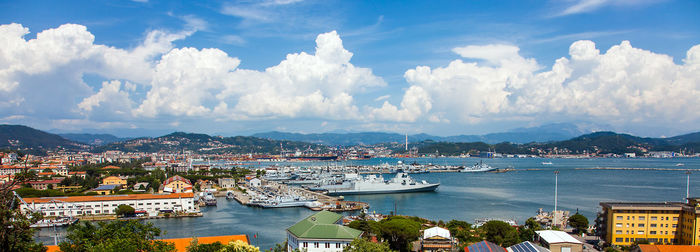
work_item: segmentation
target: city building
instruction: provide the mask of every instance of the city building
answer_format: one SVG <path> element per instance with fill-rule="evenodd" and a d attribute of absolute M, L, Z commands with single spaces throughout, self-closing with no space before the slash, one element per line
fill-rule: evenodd
<path fill-rule="evenodd" d="M 88 215 L 104 215 L 115 214 L 116 208 L 120 205 L 128 205 L 132 207 L 137 211 L 144 211 L 150 216 L 155 216 L 162 212 L 199 212 L 199 208 L 194 204 L 193 193 L 175 193 L 171 194 L 141 194 L 96 196 L 47 197 L 37 198 L 24 198 L 22 203 L 21 210 L 26 211 L 38 212 L 47 217 L 70 217 Z"/>
<path fill-rule="evenodd" d="M 236 180 L 232 178 L 220 178 L 219 177 L 218 182 L 219 187 L 223 188 L 227 188 L 227 189 L 236 187 Z"/>
<path fill-rule="evenodd" d="M 192 185 L 190 181 L 178 175 L 175 175 L 175 176 L 168 178 L 163 182 L 162 187 L 163 187 L 162 191 L 165 192 L 173 192 L 177 193 L 184 192 L 192 192 Z"/>
<path fill-rule="evenodd" d="M 583 252 L 583 243 L 567 233 L 562 231 L 550 230 L 541 230 L 539 231 L 535 231 L 536 235 L 535 239 L 543 246 L 547 248 L 552 252 Z"/>
<path fill-rule="evenodd" d="M 433 227 L 423 231 L 423 235 L 420 240 L 420 246 L 419 251 L 453 251 L 454 240 L 451 236 L 449 230 L 439 227 Z"/>
<path fill-rule="evenodd" d="M 126 185 L 127 183 L 127 181 L 126 180 L 116 176 L 108 176 L 103 179 L 102 182 L 103 185 Z"/>
<path fill-rule="evenodd" d="M 31 181 L 25 182 L 30 185 L 33 189 L 40 190 L 52 189 L 58 186 L 62 180 L 63 179 L 53 179 L 49 180 Z"/>
<path fill-rule="evenodd" d="M 91 190 L 99 195 L 109 195 L 117 191 L 121 188 L 121 185 L 117 184 L 112 184 L 108 185 L 101 185 L 94 189 Z"/>
<path fill-rule="evenodd" d="M 631 245 L 636 241 L 646 240 L 654 244 L 674 244 L 697 245 L 697 232 L 694 232 L 697 221 L 695 208 L 696 200 L 692 200 L 695 204 L 691 205 L 678 202 L 601 202 L 602 212 L 599 216 L 599 226 L 596 227 L 600 236 L 605 238 L 608 243 L 616 245 L 623 245 L 627 246 Z"/>
<path fill-rule="evenodd" d="M 310 216 L 300 221 L 287 229 L 287 251 L 291 252 L 295 250 L 313 252 L 340 252 L 356 238 L 360 237 L 363 232 L 340 224 L 342 221 L 342 215 L 327 211 L 321 211 Z"/>

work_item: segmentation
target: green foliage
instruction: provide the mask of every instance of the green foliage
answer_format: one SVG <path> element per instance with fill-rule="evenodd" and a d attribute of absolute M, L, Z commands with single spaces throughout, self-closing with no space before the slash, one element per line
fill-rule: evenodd
<path fill-rule="evenodd" d="M 350 244 L 343 249 L 344 252 L 385 252 L 392 251 L 387 243 L 374 243 L 362 238 L 358 238 L 353 240 Z"/>
<path fill-rule="evenodd" d="M 525 225 L 519 227 L 520 239 L 522 241 L 534 241 L 535 233 L 535 231 L 541 230 L 542 229 L 541 224 L 537 222 L 534 218 L 530 217 L 532 218 L 527 219 L 525 223 Z"/>
<path fill-rule="evenodd" d="M 122 216 L 127 217 L 136 215 L 135 214 L 135 209 L 132 207 L 128 205 L 121 204 L 116 208 L 115 212 L 117 216 Z"/>
<path fill-rule="evenodd" d="M 193 238 L 189 245 L 186 249 L 187 252 L 215 252 L 221 250 L 225 246 L 220 242 L 216 241 L 218 242 L 207 244 L 198 244 L 198 242 L 197 237 Z"/>
<path fill-rule="evenodd" d="M 476 230 L 472 230 L 471 226 L 472 225 L 464 221 L 454 220 L 450 220 L 452 221 L 447 222 L 445 226 L 449 230 L 453 237 L 457 238 L 460 244 L 464 245 L 475 242 L 482 241 Z"/>
<path fill-rule="evenodd" d="M 377 236 L 381 236 L 381 226 L 378 222 L 371 220 L 368 221 L 364 220 L 355 220 L 348 224 L 349 227 L 359 230 L 363 231 L 363 236 L 368 237 L 372 236 L 373 234 Z"/>
<path fill-rule="evenodd" d="M 158 252 L 175 251 L 174 244 L 155 240 L 154 239 L 161 234 L 161 230 L 155 227 L 150 223 L 144 224 L 135 220 L 122 221 L 100 222 L 95 225 L 89 222 L 82 222 L 68 228 L 68 233 L 65 241 L 58 244 L 62 252 L 95 251 L 109 251 L 120 252 L 153 251 Z"/>
<path fill-rule="evenodd" d="M 34 242 L 33 235 L 35 230 L 29 226 L 41 220 L 42 216 L 38 213 L 28 214 L 22 213 L 20 209 L 20 201 L 14 195 L 11 190 L 14 186 L 35 177 L 32 173 L 20 173 L 15 175 L 15 179 L 11 182 L 0 184 L 0 227 L 0 251 L 46 251 L 42 244 Z"/>
<path fill-rule="evenodd" d="M 505 222 L 496 220 L 486 222 L 481 228 L 484 230 L 485 239 L 492 242 L 497 244 L 503 247 L 507 247 L 511 246 L 520 242 L 520 238 L 516 229 Z"/>
<path fill-rule="evenodd" d="M 259 248 L 256 247 L 245 243 L 241 241 L 237 240 L 237 241 L 224 245 L 222 249 L 219 250 L 219 252 L 260 252 Z"/>
<path fill-rule="evenodd" d="M 408 218 L 400 216 L 393 216 L 380 221 L 380 231 L 383 239 L 388 242 L 391 249 L 401 251 L 410 251 L 411 247 L 410 242 L 417 240 L 420 234 L 420 228 L 422 223 L 418 221 L 421 218 Z"/>
<path fill-rule="evenodd" d="M 15 190 L 21 197 L 31 198 L 38 197 L 57 197 L 66 196 L 66 194 L 60 191 L 51 189 L 43 190 L 39 190 L 29 187 L 22 187 L 24 188 L 19 188 Z"/>
<path fill-rule="evenodd" d="M 575 232 L 580 234 L 581 233 L 585 233 L 588 228 L 588 223 L 589 225 L 588 219 L 584 216 L 578 213 L 577 213 L 568 218 L 568 222 L 569 226 L 573 227 Z"/>

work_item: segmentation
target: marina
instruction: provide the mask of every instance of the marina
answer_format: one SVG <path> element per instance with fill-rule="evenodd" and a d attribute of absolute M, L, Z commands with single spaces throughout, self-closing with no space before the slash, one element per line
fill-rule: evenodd
<path fill-rule="evenodd" d="M 559 209 L 573 213 L 577 211 L 591 220 L 595 219 L 601 201 L 682 201 L 686 194 L 686 170 L 700 169 L 700 160 L 691 158 L 675 159 L 634 159 L 612 158 L 580 159 L 555 159 L 552 166 L 543 167 L 541 158 L 499 158 L 495 159 L 484 159 L 484 163 L 496 168 L 505 168 L 512 166 L 515 171 L 503 173 L 449 173 L 441 172 L 410 174 L 413 179 L 440 182 L 440 187 L 433 192 L 362 195 L 344 195 L 345 202 L 366 202 L 370 206 L 367 213 L 388 214 L 394 211 L 402 215 L 418 216 L 433 220 L 462 220 L 472 223 L 477 219 L 509 219 L 521 224 L 528 218 L 536 215 L 540 207 L 545 211 L 553 211 L 554 195 L 554 171 L 559 169 Z M 284 229 L 314 212 L 306 207 L 280 208 L 263 208 L 246 206 L 234 200 L 226 200 L 223 192 L 216 206 L 201 208 L 203 218 L 167 218 L 147 220 L 167 232 L 161 237 L 168 238 L 236 234 L 258 235 L 250 242 L 264 249 L 269 248 L 285 240 Z M 459 166 L 479 162 L 478 158 L 440 158 L 436 159 L 402 159 L 408 163 L 417 162 Z M 346 163 L 355 166 L 380 166 L 384 163 L 397 163 L 398 159 L 372 159 Z M 700 176 L 690 175 L 690 196 L 700 194 Z M 328 167 L 328 163 L 321 162 L 311 163 L 283 162 L 277 166 L 301 166 L 305 164 L 316 167 Z M 53 244 L 53 230 L 42 229 L 38 238 Z M 674 165 L 680 162 L 685 163 L 684 169 L 674 170 L 659 170 L 664 169 L 679 169 Z M 385 180 L 392 178 L 394 174 L 382 174 Z M 596 167 L 609 167 L 617 169 L 603 170 Z M 65 233 L 64 228 L 57 228 L 59 233 Z M 358 212 L 346 212 L 347 216 Z M 631 167 L 645 169 L 623 169 Z"/>

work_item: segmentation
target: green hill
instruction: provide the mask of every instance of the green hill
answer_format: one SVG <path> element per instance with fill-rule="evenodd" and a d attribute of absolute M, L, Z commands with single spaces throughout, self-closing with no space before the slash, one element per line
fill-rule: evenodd
<path fill-rule="evenodd" d="M 5 149 L 9 149 L 24 150 L 30 152 L 43 152 L 49 150 L 61 149 L 72 150 L 78 150 L 86 147 L 86 146 L 66 139 L 58 135 L 53 134 L 22 125 L 0 125 L 0 148 Z"/>

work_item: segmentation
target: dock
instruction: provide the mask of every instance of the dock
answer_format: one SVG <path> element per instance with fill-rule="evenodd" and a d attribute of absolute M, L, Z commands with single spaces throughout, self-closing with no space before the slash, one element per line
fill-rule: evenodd
<path fill-rule="evenodd" d="M 269 189 L 272 193 L 280 195 L 284 192 L 288 192 L 291 191 L 300 196 L 307 198 L 315 198 L 321 205 L 317 207 L 306 207 L 312 210 L 317 211 L 325 210 L 338 212 L 351 211 L 356 211 L 369 208 L 369 204 L 365 202 L 349 201 L 344 201 L 343 199 L 297 187 L 291 187 L 287 185 L 270 181 L 266 181 L 265 189 Z M 239 190 L 233 190 L 232 192 L 235 200 L 242 205 L 251 206 L 251 196 Z"/>

